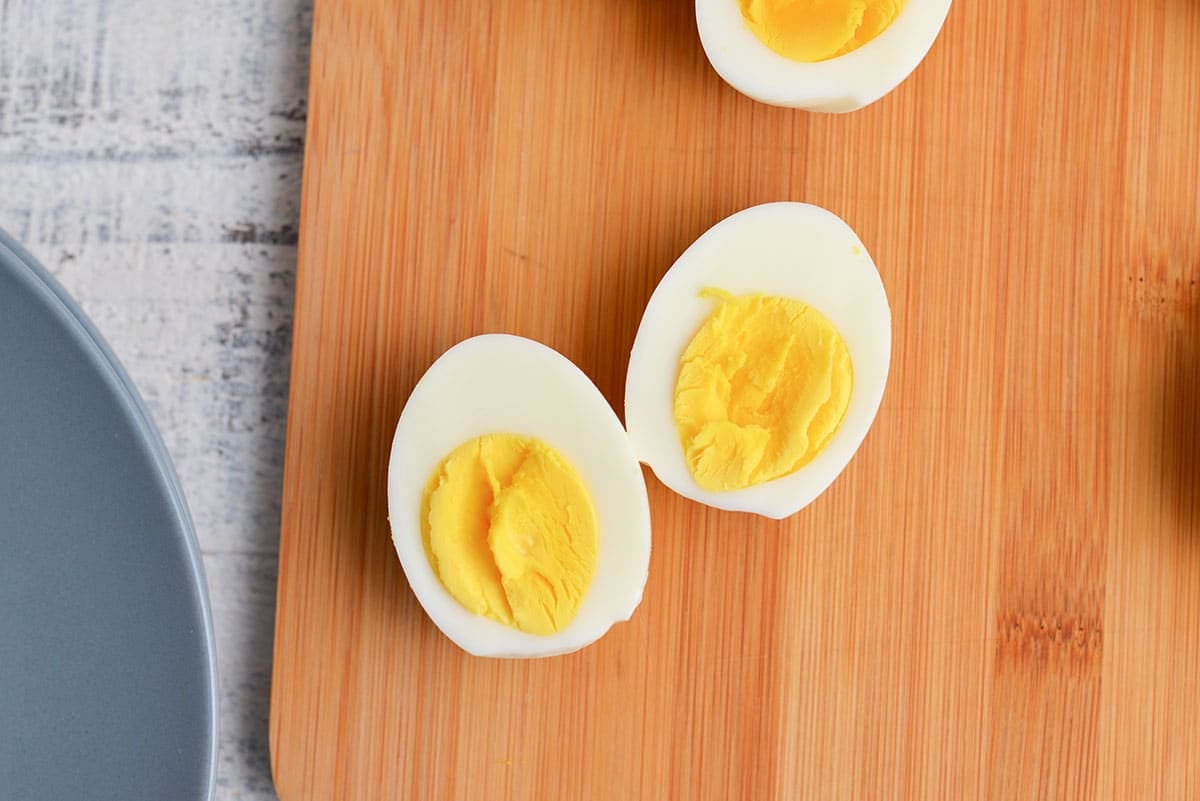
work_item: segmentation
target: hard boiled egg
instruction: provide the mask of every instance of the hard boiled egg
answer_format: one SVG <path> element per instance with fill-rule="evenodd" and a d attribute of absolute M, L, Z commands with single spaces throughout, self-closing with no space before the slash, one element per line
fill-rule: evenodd
<path fill-rule="evenodd" d="M 763 103 L 825 112 L 846 112 L 862 108 L 890 92 L 912 73 L 930 49 L 942 27 L 950 6 L 950 0 L 831 0 L 821 3 L 797 3 L 790 0 L 696 0 L 697 27 L 706 56 L 720 76 L 738 91 Z"/>
<path fill-rule="evenodd" d="M 880 404 L 890 361 L 890 312 L 880 276 L 860 240 L 845 222 L 826 210 L 802 203 L 773 203 L 736 213 L 701 236 L 666 273 L 649 301 L 632 348 L 626 388 L 626 430 L 592 382 L 567 359 L 544 345 L 512 335 L 488 335 L 466 340 L 440 356 L 417 383 L 397 423 L 389 464 L 388 499 L 393 541 L 412 590 L 435 624 L 462 649 L 479 656 L 536 657 L 570 652 L 593 642 L 638 607 L 647 577 L 651 537 L 647 495 L 639 460 L 675 492 L 709 506 L 779 518 L 795 513 L 816 498 L 846 466 L 866 435 Z"/>
<path fill-rule="evenodd" d="M 388 470 L 388 503 L 393 542 L 412 591 L 438 628 L 463 649 L 478 656 L 539 657 L 571 652 L 597 640 L 616 622 L 627 620 L 640 602 L 647 576 L 651 541 L 648 502 L 642 471 L 623 426 L 598 389 L 575 365 L 550 348 L 524 338 L 496 334 L 467 339 L 441 355 L 420 380 L 404 408 L 395 431 Z"/>
<path fill-rule="evenodd" d="M 692 244 L 666 273 L 647 304 L 631 353 L 625 404 L 627 431 L 637 455 L 672 491 L 709 506 L 781 518 L 799 511 L 827 488 L 852 459 L 877 414 L 889 371 L 891 339 L 890 311 L 880 275 L 857 234 L 835 214 L 814 205 L 784 202 L 752 207 L 721 221 Z"/>

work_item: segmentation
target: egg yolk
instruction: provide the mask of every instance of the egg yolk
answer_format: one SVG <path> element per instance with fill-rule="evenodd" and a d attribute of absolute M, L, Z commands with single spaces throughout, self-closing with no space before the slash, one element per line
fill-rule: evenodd
<path fill-rule="evenodd" d="M 761 41 L 778 54 L 798 62 L 816 62 L 851 52 L 877 36 L 891 24 L 902 8 L 905 0 L 739 0 L 740 8 L 750 29 Z"/>
<path fill-rule="evenodd" d="M 845 416 L 854 379 L 848 347 L 839 332 L 823 314 L 798 300 L 757 294 L 736 297 L 720 290 L 706 289 L 700 295 L 717 299 L 719 304 L 690 342 L 683 355 L 674 395 L 674 418 L 693 480 L 705 491 L 730 491 L 753 486 L 790 474 L 812 460 L 829 441 Z"/>
<path fill-rule="evenodd" d="M 441 583 L 458 602 L 472 612 L 532 634 L 549 635 L 563 629 L 575 616 L 595 573 L 598 547 L 598 524 L 592 501 L 578 474 L 553 448 L 538 439 L 508 434 L 491 434 L 465 442 L 448 455 L 436 470 L 423 494 L 422 535 L 428 558 Z"/>

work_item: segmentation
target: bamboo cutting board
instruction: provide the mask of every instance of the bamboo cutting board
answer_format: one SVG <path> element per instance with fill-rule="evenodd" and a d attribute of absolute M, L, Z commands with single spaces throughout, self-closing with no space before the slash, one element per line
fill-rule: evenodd
<path fill-rule="evenodd" d="M 1081 5 L 1025 0 L 956 3 L 939 42 L 912 78 L 880 103 L 849 116 L 821 116 L 757 105 L 725 86 L 704 61 L 689 0 L 509 0 L 500 3 L 316 2 L 281 550 L 271 728 L 274 771 L 281 799 L 1200 799 L 1200 1 L 1163 0 Z M 847 471 L 812 507 L 784 522 L 707 510 L 670 494 L 647 472 L 656 538 L 645 599 L 634 618 L 582 653 L 543 661 L 486 661 L 465 656 L 434 628 L 411 595 L 389 541 L 384 482 L 391 434 L 408 392 L 438 354 L 467 335 L 506 331 L 545 341 L 581 366 L 619 410 L 629 349 L 646 299 L 674 258 L 707 227 L 744 206 L 786 198 L 829 207 L 855 227 L 879 266 L 894 309 L 893 372 L 877 423 Z"/>

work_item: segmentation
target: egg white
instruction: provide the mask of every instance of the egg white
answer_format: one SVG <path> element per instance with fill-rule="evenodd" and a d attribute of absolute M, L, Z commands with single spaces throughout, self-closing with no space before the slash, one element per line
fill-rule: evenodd
<path fill-rule="evenodd" d="M 835 480 L 860 446 L 878 411 L 889 371 L 891 343 L 891 313 L 880 275 L 858 236 L 843 220 L 823 208 L 803 203 L 782 202 L 756 206 L 730 216 L 707 231 L 686 250 L 664 276 L 647 305 L 632 349 L 626 387 L 626 425 L 636 453 L 665 485 L 677 493 L 715 508 L 756 513 L 771 518 L 785 518 L 809 504 Z M 710 492 L 697 485 L 689 471 L 673 415 L 674 392 L 682 353 L 718 303 L 698 294 L 709 286 L 737 295 L 757 293 L 798 299 L 824 313 L 845 339 L 853 364 L 853 385 L 845 417 L 823 450 L 796 472 L 753 487 L 725 492 Z"/>
<path fill-rule="evenodd" d="M 696 0 L 697 25 L 703 48 L 712 66 L 725 81 L 744 94 L 766 104 L 828 112 L 848 112 L 864 107 L 889 93 L 914 71 L 932 46 L 943 25 L 951 4 L 950 0 L 908 0 L 892 23 L 879 35 L 850 53 L 821 62 L 809 63 L 796 62 L 773 51 L 757 38 L 745 21 L 737 0 Z"/>
<path fill-rule="evenodd" d="M 574 651 L 600 638 L 614 623 L 627 620 L 640 602 L 648 571 L 651 540 L 648 500 L 642 470 L 619 419 L 594 384 L 571 361 L 542 344 L 516 336 L 492 334 L 461 341 L 437 359 L 414 388 L 395 430 L 388 471 L 388 507 L 394 545 L 412 590 L 434 623 L 456 644 L 473 655 L 496 657 L 540 657 Z M 575 618 L 561 631 L 547 637 L 525 633 L 468 611 L 447 592 L 430 565 L 422 543 L 420 512 L 423 491 L 438 466 L 457 446 L 470 439 L 492 433 L 509 433 L 537 437 L 558 451 L 579 474 L 592 498 L 598 520 L 599 548 L 595 575 Z"/>

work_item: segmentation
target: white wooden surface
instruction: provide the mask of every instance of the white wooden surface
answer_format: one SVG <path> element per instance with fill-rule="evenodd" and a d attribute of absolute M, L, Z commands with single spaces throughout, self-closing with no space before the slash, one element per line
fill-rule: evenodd
<path fill-rule="evenodd" d="M 174 458 L 195 519 L 211 590 L 222 685 L 218 799 L 274 799 L 268 759 L 267 720 L 291 310 L 305 114 L 310 3 L 303 0 L 0 0 L 0 225 L 26 245 L 80 301 L 135 379 Z"/>

